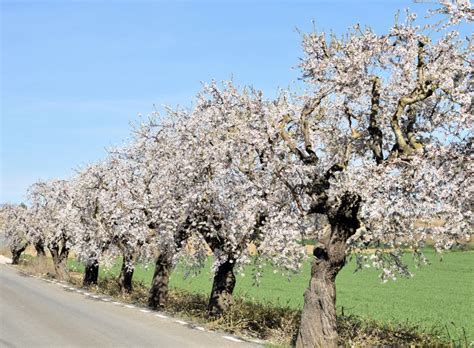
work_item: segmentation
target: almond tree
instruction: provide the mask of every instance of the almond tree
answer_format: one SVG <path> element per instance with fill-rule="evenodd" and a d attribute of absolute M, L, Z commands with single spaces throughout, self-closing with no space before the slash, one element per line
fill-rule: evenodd
<path fill-rule="evenodd" d="M 186 208 L 183 204 L 182 198 L 184 194 L 190 187 L 190 182 L 186 178 L 181 153 L 185 151 L 177 141 L 176 132 L 177 123 L 180 119 L 175 116 L 181 112 L 169 110 L 166 118 L 160 120 L 158 114 L 154 114 L 134 130 L 135 142 L 121 154 L 129 160 L 139 169 L 142 184 L 140 193 L 134 196 L 140 203 L 140 208 L 146 219 L 145 223 L 149 229 L 150 233 L 149 238 L 153 241 L 155 268 L 149 292 L 148 305 L 152 308 L 164 308 L 168 297 L 168 286 L 170 274 L 186 244 L 190 242 L 190 236 L 186 228 Z M 202 246 L 198 245 L 193 248 L 195 257 Z"/>
<path fill-rule="evenodd" d="M 146 201 L 145 184 L 145 178 L 142 174 L 142 170 L 137 163 L 127 157 L 112 156 L 109 160 L 109 166 L 106 189 L 101 199 L 102 204 L 105 208 L 102 213 L 103 224 L 113 233 L 112 243 L 120 250 L 123 260 L 119 282 L 123 291 L 127 292 L 131 291 L 134 268 L 137 261 L 147 262 L 152 259 L 155 254 L 156 245 L 155 241 L 156 237 L 150 227 L 150 219 L 144 207 Z"/>
<path fill-rule="evenodd" d="M 45 243 L 51 254 L 56 275 L 60 279 L 67 279 L 69 276 L 67 266 L 67 262 L 70 249 L 74 242 L 74 235 L 70 227 L 70 220 L 68 217 L 68 211 L 71 206 L 70 194 L 71 195 L 70 183 L 65 180 L 53 180 L 48 182 L 38 182 L 34 184 L 29 188 L 28 193 L 31 209 L 35 222 L 34 228 L 41 232 Z"/>
<path fill-rule="evenodd" d="M 28 239 L 28 230 L 27 207 L 24 205 L 19 205 L 5 204 L 1 206 L 0 212 L 2 219 L 2 228 L 4 235 L 6 245 L 8 246 L 12 255 L 12 264 L 18 264 L 21 255 L 30 243 Z"/>
<path fill-rule="evenodd" d="M 84 263 L 85 267 L 83 285 L 87 286 L 93 284 L 97 284 L 99 272 L 99 262 L 111 263 L 110 259 L 116 255 L 112 253 L 108 253 L 111 242 L 111 236 L 103 225 L 101 218 L 101 208 L 99 199 L 104 181 L 104 168 L 99 164 L 97 165 L 92 165 L 82 169 L 74 179 L 72 185 L 71 204 L 71 208 L 69 212 L 69 218 L 71 221 L 71 228 L 74 232 L 75 236 L 75 242 L 72 247 L 78 260 Z"/>
<path fill-rule="evenodd" d="M 213 83 L 205 88 L 199 96 L 198 104 L 188 125 L 202 148 L 196 158 L 193 167 L 200 166 L 204 169 L 204 181 L 201 187 L 196 219 L 197 226 L 215 256 L 215 272 L 209 305 L 209 313 L 219 315 L 228 310 L 236 280 L 234 273 L 235 268 L 250 263 L 248 244 L 253 243 L 256 247 L 257 257 L 255 276 L 260 277 L 261 261 L 270 261 L 275 267 L 295 271 L 299 269 L 303 255 L 302 246 L 296 243 L 300 238 L 299 230 L 291 227 L 290 220 L 291 212 L 278 205 L 284 185 L 272 175 L 274 168 L 273 151 L 278 135 L 270 123 L 273 104 L 263 99 L 262 93 L 251 88 L 246 88 L 240 91 L 230 83 L 225 83 L 221 90 Z M 274 223 L 275 217 L 285 212 L 286 220 L 279 220 L 278 226 Z"/>
<path fill-rule="evenodd" d="M 401 260 L 403 248 L 411 247 L 419 260 L 423 259 L 420 249 L 427 240 L 433 241 L 438 250 L 449 247 L 472 232 L 471 200 L 472 188 L 472 142 L 473 100 L 472 37 L 464 39 L 445 22 L 423 27 L 417 26 L 414 14 L 408 13 L 405 21 L 396 23 L 386 35 L 379 35 L 369 28 L 354 27 L 341 37 L 320 32 L 304 34 L 302 43 L 304 54 L 300 67 L 309 89 L 307 94 L 298 98 L 301 104 L 299 110 L 292 109 L 281 114 L 280 133 L 288 148 L 277 157 L 286 168 L 280 174 L 286 181 L 293 198 L 292 202 L 308 215 L 324 214 L 329 221 L 330 229 L 320 235 L 314 249 L 310 282 L 305 294 L 297 347 L 338 346 L 335 300 L 335 279 L 350 253 L 366 247 L 377 248 L 370 261 L 359 256 L 360 263 L 369 262 L 381 269 L 383 279 L 409 273 Z M 455 23 L 464 18 L 471 20 L 473 11 L 468 0 L 445 1 L 438 13 L 447 13 L 450 21 Z M 430 223 L 434 218 L 445 222 L 441 227 Z M 279 98 L 283 110 L 289 101 Z"/>

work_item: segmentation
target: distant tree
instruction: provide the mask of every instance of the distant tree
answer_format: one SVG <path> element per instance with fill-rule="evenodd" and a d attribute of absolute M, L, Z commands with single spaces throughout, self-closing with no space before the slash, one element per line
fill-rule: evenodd
<path fill-rule="evenodd" d="M 2 228 L 4 235 L 6 244 L 9 248 L 12 255 L 12 264 L 18 264 L 21 255 L 30 243 L 28 239 L 28 212 L 25 205 L 3 204 L 0 209 L 0 214 L 2 218 Z"/>
<path fill-rule="evenodd" d="M 123 292 L 130 292 L 132 288 L 132 280 L 136 259 L 147 261 L 151 259 L 156 247 L 143 206 L 145 198 L 144 187 L 144 178 L 136 163 L 128 158 L 126 152 L 116 153 L 110 155 L 101 163 L 83 168 L 75 179 L 75 193 L 72 197 L 72 201 L 76 241 L 73 247 L 79 259 L 86 263 L 86 271 L 84 283 L 96 283 L 98 271 L 99 261 L 109 265 L 113 263 L 117 257 L 122 257 L 122 267 L 118 282 Z"/>
<path fill-rule="evenodd" d="M 30 221 L 33 229 L 41 234 L 41 239 L 50 251 L 52 258 L 56 276 L 60 279 L 69 279 L 69 274 L 67 264 L 70 249 L 74 242 L 74 235 L 73 231 L 70 227 L 70 221 L 68 214 L 71 204 L 70 198 L 71 194 L 70 182 L 65 180 L 53 180 L 46 182 L 38 182 L 34 184 L 29 188 L 28 193 L 30 204 L 30 208 L 33 219 Z"/>

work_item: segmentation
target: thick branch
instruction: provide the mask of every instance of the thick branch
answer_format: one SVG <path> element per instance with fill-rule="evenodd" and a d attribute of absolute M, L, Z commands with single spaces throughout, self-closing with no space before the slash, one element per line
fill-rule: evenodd
<path fill-rule="evenodd" d="M 416 139 L 414 130 L 414 126 L 416 122 L 417 119 L 416 114 L 416 110 L 409 110 L 408 115 L 408 122 L 406 128 L 406 132 L 408 141 L 411 147 L 416 150 L 416 149 L 420 149 L 422 147 L 421 143 L 417 142 Z"/>
<path fill-rule="evenodd" d="M 308 120 L 309 116 L 319 107 L 322 101 L 332 90 L 332 89 L 320 92 L 319 96 L 311 99 L 305 104 L 301 112 L 300 119 L 300 126 L 303 137 L 305 151 L 302 151 L 293 140 L 286 130 L 286 126 L 291 120 L 290 115 L 285 115 L 280 125 L 280 134 L 291 150 L 304 164 L 314 165 L 319 161 L 318 157 L 312 146 L 310 135 L 310 128 Z M 316 120 L 320 120 L 324 115 L 320 114 L 316 116 Z"/>
<path fill-rule="evenodd" d="M 430 80 L 426 80 L 424 73 L 425 66 L 424 57 L 424 43 L 420 41 L 418 47 L 417 80 L 417 85 L 413 91 L 409 94 L 400 98 L 396 110 L 391 119 L 391 126 L 397 141 L 397 150 L 406 154 L 410 153 L 418 147 L 416 142 L 415 147 L 410 146 L 408 141 L 405 138 L 399 124 L 399 121 L 404 112 L 406 107 L 426 99 L 432 95 L 438 86 Z M 411 126 L 413 129 L 414 123 Z M 414 134 L 412 134 L 413 138 Z"/>
<path fill-rule="evenodd" d="M 281 123 L 280 124 L 280 134 L 283 139 L 286 143 L 292 152 L 302 161 L 306 163 L 306 157 L 307 157 L 298 147 L 286 130 L 286 125 L 290 120 L 290 119 L 289 115 L 285 115 Z"/>
<path fill-rule="evenodd" d="M 324 96 L 324 95 L 316 99 L 311 100 L 307 103 L 305 105 L 301 113 L 300 121 L 303 134 L 304 142 L 305 146 L 305 150 L 309 157 L 308 160 L 313 163 L 316 163 L 318 160 L 318 158 L 312 147 L 312 144 L 310 138 L 310 134 L 308 118 L 320 104 Z"/>
<path fill-rule="evenodd" d="M 341 162 L 340 163 L 342 166 L 347 167 L 351 157 L 353 148 L 352 143 L 353 140 L 355 140 L 359 139 L 361 135 L 357 130 L 357 129 L 353 127 L 352 123 L 352 119 L 357 120 L 357 119 L 350 109 L 346 102 L 345 104 L 345 112 L 348 122 L 351 135 L 350 139 L 347 142 L 345 148 L 344 154 Z"/>
<path fill-rule="evenodd" d="M 371 106 L 371 110 L 369 118 L 369 125 L 368 129 L 371 139 L 370 146 L 372 150 L 374 158 L 379 165 L 383 160 L 383 154 L 382 150 L 383 142 L 383 134 L 377 123 L 377 117 L 379 113 L 380 109 L 380 78 L 376 76 L 373 79 L 372 89 Z"/>

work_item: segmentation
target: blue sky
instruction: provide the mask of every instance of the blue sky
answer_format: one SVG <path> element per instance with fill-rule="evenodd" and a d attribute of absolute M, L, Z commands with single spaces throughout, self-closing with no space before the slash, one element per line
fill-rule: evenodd
<path fill-rule="evenodd" d="M 239 85 L 250 84 L 273 96 L 278 88 L 291 85 L 299 76 L 296 66 L 301 55 L 299 36 L 295 30 L 311 31 L 313 19 L 319 29 L 332 29 L 339 34 L 354 23 L 369 24 L 381 33 L 392 24 L 397 9 L 409 7 L 423 13 L 425 6 L 402 0 L 290 1 L 197 1 L 14 1 L 2 0 L 1 5 L 1 177 L 0 202 L 22 202 L 28 186 L 38 179 L 67 178 L 79 167 L 106 157 L 105 147 L 123 142 L 130 134 L 130 123 L 138 121 L 137 114 L 146 115 L 153 111 L 153 105 L 190 106 L 203 81 L 232 79 Z"/>

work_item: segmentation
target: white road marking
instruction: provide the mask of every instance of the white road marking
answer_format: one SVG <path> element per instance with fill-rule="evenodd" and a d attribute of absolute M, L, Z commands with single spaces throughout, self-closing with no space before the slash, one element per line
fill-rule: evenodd
<path fill-rule="evenodd" d="M 248 339 L 248 341 L 258 344 L 262 345 L 263 344 L 264 346 L 265 342 L 264 341 L 256 339 Z"/>
<path fill-rule="evenodd" d="M 167 319 L 170 317 L 161 314 L 157 314 L 155 316 L 163 319 Z"/>
<path fill-rule="evenodd" d="M 85 292 L 84 295 L 86 296 L 90 296 L 92 294 Z"/>
<path fill-rule="evenodd" d="M 140 309 L 141 312 L 145 313 L 149 313 L 152 311 L 144 309 Z"/>
<path fill-rule="evenodd" d="M 174 320 L 175 322 L 183 325 L 189 324 L 187 322 L 179 320 Z"/>
<path fill-rule="evenodd" d="M 118 302 L 111 302 L 115 305 L 122 305 L 122 303 Z"/>
<path fill-rule="evenodd" d="M 205 331 L 205 328 L 203 327 L 197 326 L 193 328 L 196 328 L 194 329 L 201 331 Z"/>
<path fill-rule="evenodd" d="M 92 296 L 94 299 L 98 299 L 100 297 L 96 295 L 92 295 Z"/>
<path fill-rule="evenodd" d="M 221 336 L 224 338 L 228 340 L 230 340 L 236 342 L 243 342 L 243 341 L 233 337 L 229 336 Z"/>
<path fill-rule="evenodd" d="M 106 302 L 110 302 L 110 299 L 104 298 L 102 298 L 102 301 Z"/>
<path fill-rule="evenodd" d="M 131 305 L 125 305 L 126 308 L 135 308 L 135 306 Z"/>

